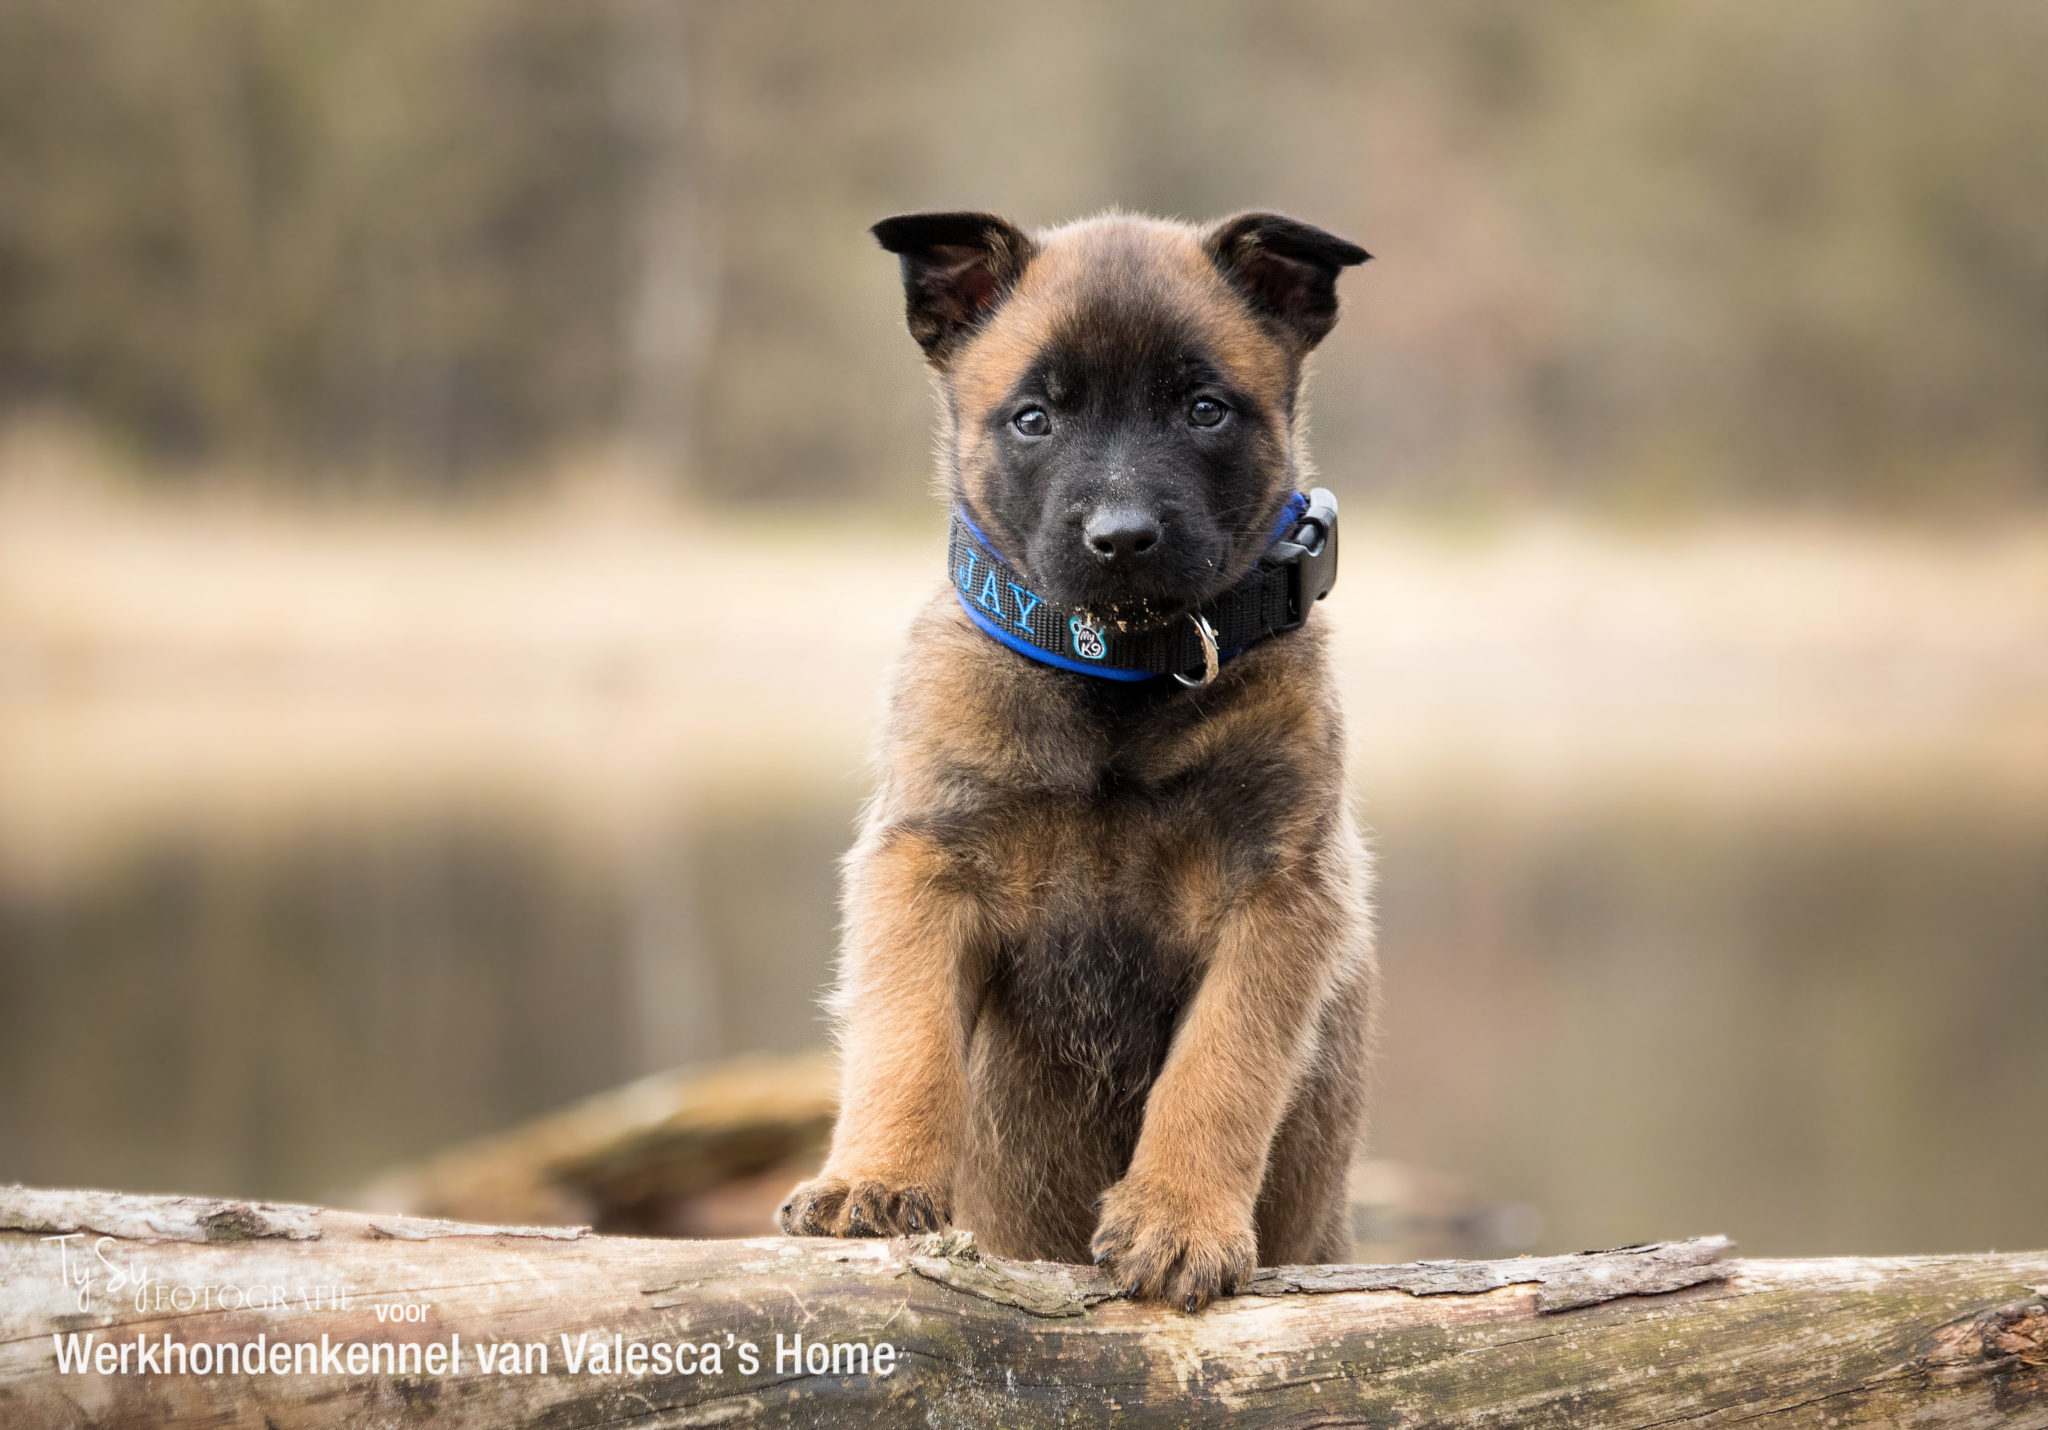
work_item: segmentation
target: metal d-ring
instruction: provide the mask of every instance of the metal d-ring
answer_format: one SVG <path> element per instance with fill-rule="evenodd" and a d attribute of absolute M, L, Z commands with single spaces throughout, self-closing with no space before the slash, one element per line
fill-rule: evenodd
<path fill-rule="evenodd" d="M 1198 688 L 1206 686 L 1216 678 L 1220 668 L 1220 659 L 1215 631 L 1209 621 L 1199 613 L 1191 613 L 1190 618 L 1193 622 L 1201 641 L 1204 664 L 1203 674 L 1198 678 L 1174 671 L 1174 678 L 1185 687 Z"/>

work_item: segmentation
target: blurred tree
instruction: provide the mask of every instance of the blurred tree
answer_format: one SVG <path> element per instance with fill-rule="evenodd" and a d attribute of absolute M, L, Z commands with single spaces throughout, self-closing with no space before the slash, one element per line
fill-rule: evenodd
<path fill-rule="evenodd" d="M 115 427 L 157 454 L 247 460 L 285 486 L 371 475 L 431 490 L 500 485 L 563 450 L 618 438 L 718 499 L 913 499 L 926 480 L 923 380 L 898 324 L 892 273 L 863 232 L 882 213 L 920 206 L 993 207 L 1041 224 L 1113 204 L 1198 217 L 1252 205 L 1289 208 L 1363 240 L 1383 259 L 1346 284 L 1351 316 L 1326 348 L 1316 394 L 1320 454 L 1342 484 L 1433 498 L 1561 497 L 1633 506 L 1797 499 L 1866 506 L 1998 505 L 2048 497 L 2048 9 L 2031 0 L 1819 0 L 1814 4 L 1500 6 L 1483 0 L 1141 0 L 1033 5 L 615 0 L 604 8 L 499 0 L 307 6 L 284 0 L 0 0 L 0 409 L 56 402 Z"/>
<path fill-rule="evenodd" d="M 251 456 L 287 482 L 317 482 L 367 470 L 437 488 L 614 417 L 622 223 L 633 163 L 613 117 L 604 15 L 584 8 L 458 0 L 423 7 L 386 0 L 342 8 L 268 0 L 184 0 L 138 8 L 101 0 L 8 0 L 0 6 L 0 398 L 12 404 L 61 398 L 167 454 Z"/>
<path fill-rule="evenodd" d="M 692 471 L 699 419 L 698 400 L 709 352 L 716 297 L 716 254 L 711 245 L 703 191 L 706 166 L 695 141 L 687 16 L 682 0 L 613 0 L 613 74 L 616 105 L 625 133 L 641 147 L 643 176 L 621 320 L 626 345 L 622 434 L 637 460 L 671 476 Z"/>

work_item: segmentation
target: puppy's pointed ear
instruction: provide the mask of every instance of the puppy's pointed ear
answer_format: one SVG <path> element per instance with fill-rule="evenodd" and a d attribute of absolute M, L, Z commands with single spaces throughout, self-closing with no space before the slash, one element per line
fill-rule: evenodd
<path fill-rule="evenodd" d="M 1036 249 L 1027 235 L 1004 219 L 985 213 L 959 212 L 904 215 L 884 219 L 870 229 L 884 249 L 899 256 L 909 330 L 933 364 L 943 367 L 962 341 L 982 324 L 1008 294 Z"/>
<path fill-rule="evenodd" d="M 1204 247 L 1220 270 L 1260 314 L 1277 323 L 1306 352 L 1322 340 L 1334 326 L 1338 308 L 1335 285 L 1340 269 L 1366 262 L 1371 256 L 1361 247 L 1305 223 L 1276 214 L 1249 211 L 1218 221 L 1204 236 Z"/>

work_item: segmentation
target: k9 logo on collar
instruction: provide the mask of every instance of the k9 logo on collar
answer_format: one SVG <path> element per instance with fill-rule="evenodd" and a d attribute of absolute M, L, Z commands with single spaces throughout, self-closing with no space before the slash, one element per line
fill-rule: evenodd
<path fill-rule="evenodd" d="M 1090 660 L 1103 660 L 1107 654 L 1107 647 L 1104 629 L 1101 625 L 1085 617 L 1077 616 L 1069 620 L 1073 649 L 1078 656 Z"/>

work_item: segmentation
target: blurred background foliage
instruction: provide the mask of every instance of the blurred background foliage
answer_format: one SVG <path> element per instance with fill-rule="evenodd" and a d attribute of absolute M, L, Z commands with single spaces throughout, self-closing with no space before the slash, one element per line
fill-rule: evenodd
<path fill-rule="evenodd" d="M 449 493 L 517 487 L 563 455 L 624 438 L 684 489 L 715 500 L 914 501 L 926 482 L 922 383 L 895 324 L 890 267 L 862 232 L 880 214 L 920 206 L 986 206 L 1042 224 L 1113 204 L 1199 218 L 1254 202 L 1290 210 L 1365 242 L 1383 261 L 1345 284 L 1352 317 L 1329 349 L 1315 397 L 1323 464 L 1379 491 L 1430 503 L 1566 498 L 1635 511 L 1783 501 L 1876 511 L 1992 512 L 2048 495 L 2048 13 L 2032 0 L 1501 6 L 1475 0 L 965 4 L 538 4 L 501 0 L 305 5 L 289 0 L 4 0 L 0 19 L 0 409 L 57 408 L 118 432 L 165 482 L 236 464 L 262 485 Z"/>

